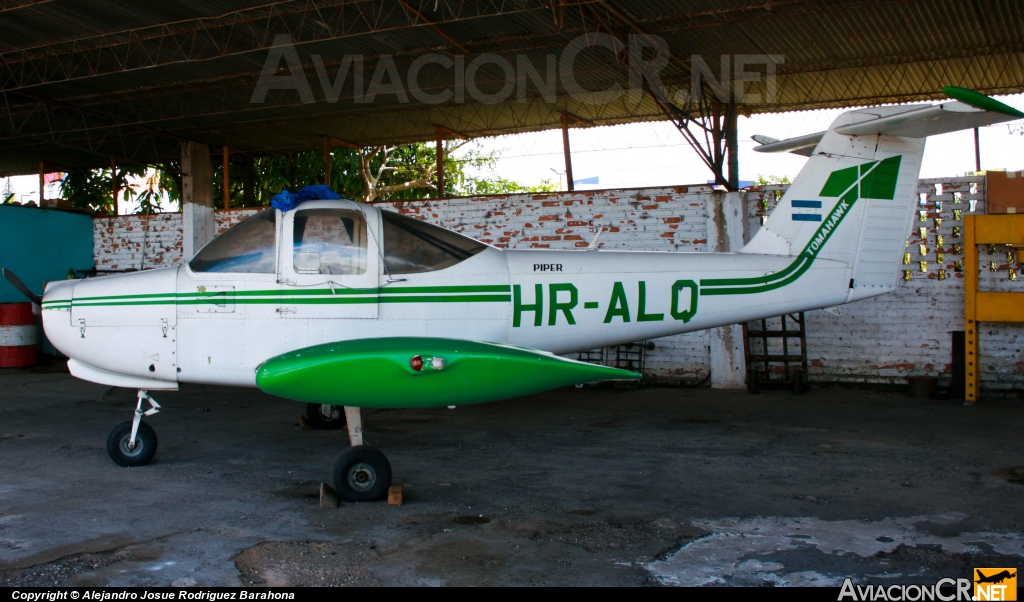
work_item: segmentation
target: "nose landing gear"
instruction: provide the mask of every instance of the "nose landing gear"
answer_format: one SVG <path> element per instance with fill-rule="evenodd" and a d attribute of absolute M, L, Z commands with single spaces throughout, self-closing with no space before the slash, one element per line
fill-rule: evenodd
<path fill-rule="evenodd" d="M 374 501 L 382 499 L 386 496 L 392 480 L 392 471 L 389 461 L 379 450 L 363 444 L 361 408 L 345 406 L 344 410 L 351 447 L 340 454 L 335 463 L 332 473 L 332 480 L 335 491 L 344 499 L 351 502 Z"/>
<path fill-rule="evenodd" d="M 120 466 L 131 467 L 146 465 L 151 461 L 157 450 L 158 440 L 155 430 L 142 420 L 142 416 L 151 416 L 159 412 L 160 405 L 149 395 L 147 390 L 139 389 L 137 403 L 133 419 L 120 424 L 113 429 L 108 437 L 107 444 L 108 453 L 114 462 Z M 147 410 L 142 410 L 143 400 L 147 401 L 151 407 Z"/>

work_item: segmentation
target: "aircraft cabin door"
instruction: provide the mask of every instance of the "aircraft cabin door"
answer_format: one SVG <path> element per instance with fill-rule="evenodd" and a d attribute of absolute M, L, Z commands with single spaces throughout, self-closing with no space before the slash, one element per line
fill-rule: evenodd
<path fill-rule="evenodd" d="M 345 202 L 340 207 L 338 201 L 309 201 L 286 213 L 280 254 L 281 276 L 281 304 L 278 311 L 283 318 L 320 319 L 377 318 L 378 290 L 380 263 L 377 241 L 378 218 L 372 211 L 364 213 L 355 202 Z"/>

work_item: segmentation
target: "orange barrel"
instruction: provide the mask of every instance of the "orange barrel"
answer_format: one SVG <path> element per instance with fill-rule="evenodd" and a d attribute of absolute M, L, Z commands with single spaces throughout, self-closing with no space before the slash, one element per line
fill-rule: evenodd
<path fill-rule="evenodd" d="M 0 367 L 24 367 L 37 365 L 37 351 L 38 333 L 37 320 L 32 311 L 32 303 L 0 303 Z"/>

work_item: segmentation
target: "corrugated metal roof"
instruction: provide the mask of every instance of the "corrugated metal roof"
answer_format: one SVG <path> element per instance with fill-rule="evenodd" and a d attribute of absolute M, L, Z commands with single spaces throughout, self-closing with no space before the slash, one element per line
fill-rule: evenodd
<path fill-rule="evenodd" d="M 610 100 L 571 94 L 566 77 L 558 77 L 555 99 L 545 98 L 531 82 L 522 98 L 513 84 L 509 98 L 487 105 L 467 93 L 434 103 L 408 91 L 409 67 L 431 52 L 453 59 L 465 68 L 486 53 L 501 56 L 521 79 L 526 61 L 544 76 L 549 56 L 558 62 L 573 39 L 623 44 L 618 54 L 601 46 L 582 50 L 573 64 L 574 79 L 587 91 L 629 85 L 629 34 L 644 33 L 662 37 L 673 57 L 658 72 L 674 102 L 685 108 L 696 57 L 701 57 L 719 78 L 720 56 L 778 55 L 773 98 L 764 76 L 746 87 L 762 101 L 743 100 L 741 111 L 752 113 L 935 99 L 944 85 L 958 85 L 990 93 L 1024 92 L 1024 9 L 1018 0 L 889 0 L 768 0 L 753 5 L 749 0 L 273 0 L 226 1 L 172 0 L 156 3 L 102 0 L 25 1 L 0 13 L 0 174 L 34 172 L 41 160 L 58 167 L 107 165 L 110 157 L 151 163 L 178 156 L 178 141 L 187 138 L 255 154 L 321 148 L 324 135 L 361 145 L 434 139 L 436 125 L 472 136 L 556 128 L 564 111 L 597 125 L 664 118 L 650 94 L 624 94 Z M 368 87 L 381 58 L 393 60 L 407 97 L 382 92 L 371 102 L 358 102 L 350 70 L 336 102 L 329 102 L 314 65 L 316 55 L 325 67 L 328 91 L 345 55 L 364 55 L 363 90 Z M 252 103 L 253 92 L 277 34 L 290 34 L 314 100 L 306 103 L 295 90 L 270 90 L 264 103 Z M 476 69 L 475 86 L 482 94 L 494 94 L 508 87 L 505 68 L 493 61 Z M 427 64 L 418 77 L 425 93 L 434 94 L 453 88 L 453 70 Z M 747 70 L 765 72 L 755 59 Z"/>

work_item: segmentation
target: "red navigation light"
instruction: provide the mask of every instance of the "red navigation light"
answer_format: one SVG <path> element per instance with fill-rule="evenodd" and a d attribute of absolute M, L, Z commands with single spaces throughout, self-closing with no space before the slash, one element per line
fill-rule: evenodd
<path fill-rule="evenodd" d="M 421 371 L 423 366 L 423 361 L 421 355 L 416 355 L 411 358 L 410 363 L 411 368 L 416 371 Z"/>

